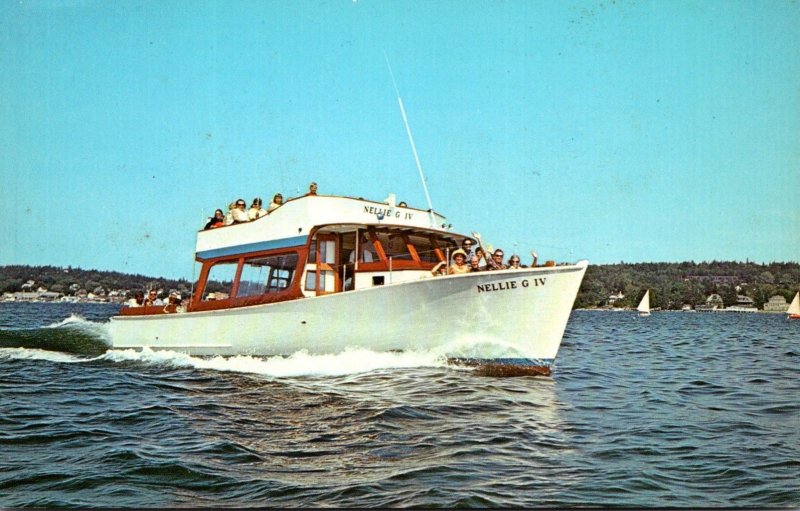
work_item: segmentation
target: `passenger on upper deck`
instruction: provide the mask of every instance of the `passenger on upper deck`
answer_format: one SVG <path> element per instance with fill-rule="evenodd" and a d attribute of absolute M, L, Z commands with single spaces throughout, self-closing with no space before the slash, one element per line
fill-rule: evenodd
<path fill-rule="evenodd" d="M 227 225 L 231 225 L 234 223 L 233 218 L 233 212 L 235 208 L 236 210 L 236 202 L 234 201 L 229 204 L 227 213 L 225 214 L 225 218 L 224 225 L 229 226 Z"/>
<path fill-rule="evenodd" d="M 279 207 L 283 204 L 283 199 L 282 194 L 278 193 L 276 194 L 275 194 L 272 201 L 268 207 L 267 212 L 268 213 L 270 213 Z"/>
<path fill-rule="evenodd" d="M 204 230 L 220 227 L 225 225 L 225 218 L 224 214 L 221 209 L 216 209 L 214 216 L 210 218 L 209 222 L 205 225 Z"/>
<path fill-rule="evenodd" d="M 398 204 L 396 205 L 399 207 L 408 207 L 406 202 L 404 201 L 402 201 Z"/>
<path fill-rule="evenodd" d="M 317 195 L 317 183 L 315 182 L 311 182 L 309 186 L 309 191 L 306 195 L 306 196 L 313 195 Z"/>
<path fill-rule="evenodd" d="M 259 196 L 253 199 L 253 202 L 250 208 L 247 212 L 247 216 L 249 221 L 255 220 L 264 216 L 267 214 L 267 211 L 262 208 L 262 200 Z"/>
<path fill-rule="evenodd" d="M 245 210 L 246 206 L 246 202 L 242 199 L 238 199 L 235 203 L 234 207 L 231 211 L 231 219 L 233 224 L 242 223 L 248 222 L 249 220 L 247 213 Z"/>

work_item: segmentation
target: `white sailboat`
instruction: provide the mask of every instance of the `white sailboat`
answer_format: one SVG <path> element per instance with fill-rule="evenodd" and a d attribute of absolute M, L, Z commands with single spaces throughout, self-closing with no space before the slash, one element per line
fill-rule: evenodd
<path fill-rule="evenodd" d="M 800 319 L 800 292 L 795 294 L 795 295 L 787 311 L 787 319 Z"/>
<path fill-rule="evenodd" d="M 637 308 L 640 317 L 650 316 L 650 303 L 649 288 L 645 293 Z"/>

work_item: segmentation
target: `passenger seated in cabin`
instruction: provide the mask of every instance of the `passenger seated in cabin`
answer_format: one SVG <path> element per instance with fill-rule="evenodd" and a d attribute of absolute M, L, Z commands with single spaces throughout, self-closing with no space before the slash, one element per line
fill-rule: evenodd
<path fill-rule="evenodd" d="M 231 216 L 231 224 L 245 223 L 249 221 L 247 213 L 245 210 L 246 206 L 246 202 L 242 199 L 237 199 L 234 205 L 234 208 L 230 210 Z"/>
<path fill-rule="evenodd" d="M 482 270 L 481 266 L 480 265 L 480 259 L 478 255 L 473 254 L 470 259 L 469 265 L 470 267 L 470 271 L 473 272 L 477 272 Z"/>
<path fill-rule="evenodd" d="M 205 225 L 204 230 L 207 230 L 223 226 L 225 225 L 225 217 L 223 212 L 221 209 L 217 209 L 214 214 L 214 216 L 210 218 L 208 223 Z"/>
<path fill-rule="evenodd" d="M 148 296 L 145 298 L 144 303 L 145 306 L 161 306 L 165 304 L 158 296 L 156 289 L 152 289 L 148 292 Z"/>
<path fill-rule="evenodd" d="M 130 307 L 140 307 L 144 306 L 144 293 L 141 291 L 136 291 L 133 297 L 126 302 L 126 305 Z"/>
<path fill-rule="evenodd" d="M 368 238 L 366 234 L 362 234 L 359 241 L 358 245 L 361 251 L 361 256 L 359 261 L 367 263 L 372 262 L 378 259 L 377 255 L 373 253 L 374 247 L 372 243 Z M 356 250 L 354 249 L 349 256 L 349 263 L 355 263 Z"/>
<path fill-rule="evenodd" d="M 508 268 L 511 269 L 519 269 L 521 268 L 520 263 L 520 259 L 518 255 L 514 254 L 512 254 L 509 259 L 508 262 Z"/>
<path fill-rule="evenodd" d="M 487 270 L 503 270 L 508 268 L 503 262 L 503 258 L 504 254 L 501 249 L 496 249 L 493 254 L 491 258 L 487 260 Z"/>
<path fill-rule="evenodd" d="M 249 221 L 255 220 L 264 216 L 268 213 L 266 210 L 262 208 L 262 199 L 259 197 L 254 198 L 251 206 L 247 213 L 248 219 Z"/>
<path fill-rule="evenodd" d="M 282 205 L 283 201 L 283 199 L 282 194 L 278 193 L 276 194 L 275 194 L 272 201 L 269 206 L 266 213 L 270 213 Z"/>
<path fill-rule="evenodd" d="M 316 182 L 312 182 L 309 186 L 309 192 L 304 195 L 308 196 L 313 195 L 317 195 L 317 184 Z"/>
<path fill-rule="evenodd" d="M 184 312 L 184 308 L 182 306 L 182 299 L 180 294 L 174 291 L 169 294 L 167 302 L 165 306 L 164 311 L 170 313 L 180 312 Z"/>

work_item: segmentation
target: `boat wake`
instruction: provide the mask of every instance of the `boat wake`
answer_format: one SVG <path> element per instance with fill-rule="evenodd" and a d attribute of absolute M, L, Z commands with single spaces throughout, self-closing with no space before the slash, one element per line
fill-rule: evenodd
<path fill-rule="evenodd" d="M 111 346 L 110 336 L 107 327 L 107 323 L 100 323 L 89 321 L 80 316 L 74 314 L 63 320 L 40 328 L 18 329 L 6 329 L 0 330 L 0 348 L 22 348 L 34 350 L 44 350 L 83 355 L 96 356 L 105 353 Z"/>
<path fill-rule="evenodd" d="M 202 357 L 169 350 L 133 349 L 113 349 L 108 324 L 89 321 L 78 315 L 73 315 L 63 320 L 40 328 L 0 330 L 0 359 L 40 360 L 57 363 L 81 363 L 101 361 L 115 363 L 137 363 L 154 366 L 255 374 L 273 377 L 319 377 L 355 374 L 391 369 L 416 368 L 446 368 L 460 370 L 474 370 L 461 362 L 480 354 L 501 358 L 520 356 L 512 346 L 499 339 L 488 337 L 456 336 L 449 343 L 430 350 L 410 350 L 399 352 L 380 352 L 358 347 L 350 347 L 341 353 L 320 355 L 301 350 L 288 356 L 275 356 L 265 357 L 245 355 Z"/>
<path fill-rule="evenodd" d="M 154 351 L 146 348 L 142 350 L 111 350 L 104 356 L 109 360 L 117 362 L 133 361 L 179 368 L 192 368 L 228 372 L 248 373 L 276 377 L 319 376 L 336 376 L 369 372 L 386 369 L 429 367 L 445 367 L 448 361 L 436 354 L 424 352 L 377 352 L 365 349 L 350 349 L 338 354 L 322 355 L 309 354 L 305 349 L 286 357 L 281 356 L 263 357 L 236 355 L 232 356 L 198 357 L 172 351 Z"/>
<path fill-rule="evenodd" d="M 107 350 L 102 355 L 91 358 L 74 354 L 31 348 L 0 348 L 0 359 L 40 360 L 61 363 L 81 363 L 102 361 L 116 363 L 138 363 L 149 366 L 158 366 L 171 369 L 186 368 L 224 372 L 232 372 L 277 377 L 340 376 L 392 369 L 431 367 L 450 367 L 446 359 L 435 353 L 425 352 L 376 352 L 364 349 L 351 349 L 336 355 L 314 355 L 304 351 L 297 352 L 288 357 L 276 356 L 271 357 L 233 356 L 199 357 L 173 351 L 156 351 L 146 348 L 139 350 Z"/>

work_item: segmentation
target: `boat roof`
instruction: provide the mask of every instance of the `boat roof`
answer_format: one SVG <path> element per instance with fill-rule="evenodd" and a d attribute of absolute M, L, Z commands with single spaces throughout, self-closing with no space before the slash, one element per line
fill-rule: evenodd
<path fill-rule="evenodd" d="M 327 225 L 350 224 L 378 227 L 397 226 L 428 232 L 451 233 L 445 229 L 445 217 L 433 211 L 395 205 L 358 198 L 338 196 L 308 195 L 288 200 L 282 205 L 264 217 L 248 222 L 197 232 L 196 258 L 201 261 L 230 255 L 302 245 L 306 243 L 309 235 L 315 227 Z"/>

